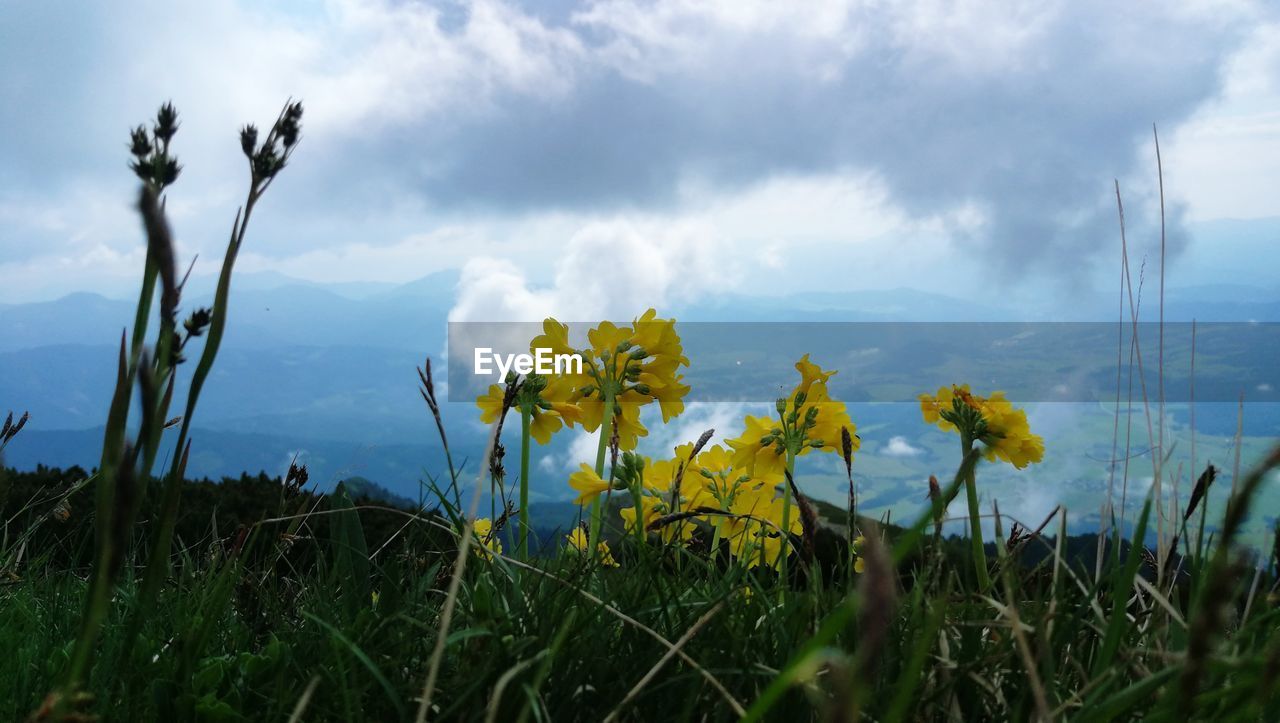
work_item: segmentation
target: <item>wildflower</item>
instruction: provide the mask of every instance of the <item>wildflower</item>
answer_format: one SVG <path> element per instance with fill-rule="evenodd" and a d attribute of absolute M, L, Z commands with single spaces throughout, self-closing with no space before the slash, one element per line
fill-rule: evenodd
<path fill-rule="evenodd" d="M 624 529 L 630 533 L 641 533 L 648 530 L 650 524 L 662 517 L 669 512 L 667 503 L 655 495 L 642 493 L 632 506 L 623 508 L 618 511 L 624 523 Z M 637 512 L 637 504 L 641 512 Z"/>
<path fill-rule="evenodd" d="M 854 567 L 854 572 L 861 575 L 865 570 L 865 559 L 860 555 L 861 551 L 864 546 L 866 541 L 864 536 L 860 535 L 853 540 L 853 555 L 855 556 Z"/>
<path fill-rule="evenodd" d="M 505 385 L 492 385 L 475 401 L 481 412 L 482 423 L 490 424 L 504 417 L 507 411 L 513 407 L 519 410 L 521 421 L 521 447 L 520 470 L 518 548 L 522 556 L 528 555 L 528 509 L 530 457 L 529 439 L 534 438 L 541 446 L 549 443 L 552 436 L 566 424 L 571 425 L 582 420 L 577 406 L 564 400 L 572 383 L 564 378 L 531 374 L 521 378 L 509 373 Z M 499 471 L 501 467 L 494 467 L 492 471 Z"/>
<path fill-rule="evenodd" d="M 480 544 L 475 553 L 485 560 L 491 560 L 494 554 L 501 554 L 503 550 L 501 542 L 494 533 L 492 521 L 487 518 L 477 518 L 473 524 L 473 531 Z"/>
<path fill-rule="evenodd" d="M 856 429 L 843 403 L 830 399 L 827 384 L 836 371 L 827 372 L 811 362 L 807 354 L 794 365 L 802 379 L 788 397 L 776 400 L 777 418 L 746 416 L 743 435 L 726 441 L 734 451 L 731 460 L 734 466 L 754 479 L 767 483 L 769 510 L 773 509 L 773 490 L 793 467 L 795 458 L 815 449 L 822 451 L 842 451 L 851 465 L 852 455 L 859 445 Z M 776 554 L 781 571 L 785 572 L 786 545 L 781 530 L 792 532 L 795 527 L 802 527 L 791 513 L 790 490 L 783 484 L 776 516 L 767 518 L 776 522 L 777 531 L 756 533 L 757 541 L 768 554 Z"/>
<path fill-rule="evenodd" d="M 631 450 L 648 431 L 640 421 L 640 408 L 656 400 L 665 423 L 683 411 L 683 399 L 689 390 L 678 370 L 689 363 L 672 320 L 657 319 L 655 309 L 649 309 L 629 326 L 619 326 L 605 320 L 587 333 L 589 348 L 575 351 L 568 342 L 568 327 L 552 318 L 544 319 L 543 332 L 531 342 L 531 349 L 550 349 L 553 354 L 576 353 L 583 362 L 581 371 L 557 375 L 560 382 L 556 393 L 547 400 L 553 404 L 570 404 L 579 413 L 569 417 L 561 415 L 567 425 L 580 424 L 589 432 L 600 430 L 594 474 L 598 480 L 603 474 L 607 448 L 616 437 L 617 450 Z M 603 511 L 596 504 L 591 513 L 590 537 L 598 541 Z M 579 501 L 598 498 L 598 493 L 580 492 Z M 591 481 L 580 476 L 579 483 Z"/>
<path fill-rule="evenodd" d="M 585 555 L 589 547 L 587 533 L 580 527 L 575 527 L 573 531 L 566 536 L 569 546 L 580 554 Z M 608 544 L 601 540 L 597 546 L 597 555 L 601 565 L 608 567 L 616 567 L 620 566 L 612 556 Z"/>
<path fill-rule="evenodd" d="M 921 410 L 924 420 L 945 430 L 958 432 L 961 438 L 962 453 L 967 457 L 973 449 L 973 443 L 981 442 L 984 446 L 984 455 L 990 462 L 1000 458 L 1020 469 L 1032 463 L 1041 462 L 1044 450 L 1043 438 L 1031 433 L 1023 410 L 1017 409 L 999 391 L 986 398 L 971 394 L 968 385 L 954 385 L 939 389 L 936 396 L 920 395 Z M 969 466 L 964 481 L 970 520 L 970 541 L 979 589 L 987 589 L 992 585 L 986 563 L 974 467 Z"/>
<path fill-rule="evenodd" d="M 936 396 L 920 395 L 922 415 L 925 421 L 947 431 L 957 431 L 965 439 L 982 442 L 986 448 L 984 454 L 989 461 L 1004 460 L 1019 469 L 1042 460 L 1044 451 L 1044 439 L 1031 433 L 1024 410 L 1015 408 L 1002 392 L 995 392 L 987 399 L 970 393 L 968 384 L 939 388 Z"/>
<path fill-rule="evenodd" d="M 733 463 L 754 477 L 762 479 L 781 478 L 790 458 L 806 454 L 811 450 L 838 451 L 844 447 L 844 429 L 848 429 L 851 436 L 850 455 L 860 447 L 855 426 L 849 416 L 845 404 L 831 399 L 828 390 L 828 381 L 837 372 L 824 370 L 810 361 L 807 354 L 794 365 L 802 379 L 788 397 L 777 401 L 778 418 L 746 416 L 743 435 L 726 441 L 734 449 Z"/>
<path fill-rule="evenodd" d="M 504 414 L 505 410 L 509 408 L 506 398 L 506 391 L 503 385 L 492 384 L 484 394 L 477 398 L 476 403 L 481 412 L 481 422 L 485 424 L 491 424 Z"/>
<path fill-rule="evenodd" d="M 694 456 L 694 443 L 686 443 L 675 448 L 675 457 L 668 459 L 653 460 L 630 452 L 625 453 L 615 473 L 618 484 L 632 491 L 633 505 L 619 511 L 627 531 L 641 536 L 648 531 L 651 524 L 666 515 L 717 504 L 700 480 L 698 457 Z M 692 540 L 696 525 L 687 520 L 680 520 L 660 528 L 661 537 L 667 542 Z"/>
<path fill-rule="evenodd" d="M 580 354 L 584 363 L 583 372 L 559 375 L 562 384 L 551 401 L 575 405 L 581 413 L 567 423 L 580 423 L 589 433 L 599 429 L 606 418 L 606 403 L 612 406 L 611 427 L 616 428 L 620 450 L 634 449 L 639 438 L 647 435 L 647 430 L 639 420 L 640 408 L 657 401 L 664 423 L 683 412 L 683 400 L 689 390 L 678 370 L 689 363 L 672 320 L 657 319 L 655 309 L 649 309 L 629 326 L 620 326 L 606 320 L 587 332 L 589 348 L 575 351 L 568 342 L 568 326 L 550 318 L 544 320 L 543 333 L 531 341 L 531 349 L 545 348 L 556 354 Z"/>
<path fill-rule="evenodd" d="M 572 474 L 569 478 L 569 485 L 579 493 L 574 503 L 581 505 L 594 501 L 601 494 L 611 488 L 611 483 L 601 478 L 587 463 L 580 464 L 580 470 Z"/>

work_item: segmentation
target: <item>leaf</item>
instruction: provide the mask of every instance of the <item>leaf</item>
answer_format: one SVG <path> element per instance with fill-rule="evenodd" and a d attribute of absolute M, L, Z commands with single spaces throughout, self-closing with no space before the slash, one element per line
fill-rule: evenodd
<path fill-rule="evenodd" d="M 340 589 L 347 614 L 354 618 L 360 610 L 371 605 L 368 549 L 360 519 L 344 483 L 339 483 L 329 498 L 332 509 L 339 511 L 330 516 L 330 544 L 334 561 L 332 574 Z"/>

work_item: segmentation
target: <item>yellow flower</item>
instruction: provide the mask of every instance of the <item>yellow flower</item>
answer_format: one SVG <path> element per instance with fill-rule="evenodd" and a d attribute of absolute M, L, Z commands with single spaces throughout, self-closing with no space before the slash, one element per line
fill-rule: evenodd
<path fill-rule="evenodd" d="M 584 463 L 580 465 L 580 470 L 572 474 L 569 478 L 569 485 L 579 493 L 574 502 L 579 505 L 587 504 L 593 501 L 602 493 L 610 489 L 610 483 L 602 478 L 588 465 Z"/>
<path fill-rule="evenodd" d="M 652 494 L 641 494 L 640 499 L 640 506 L 642 511 L 640 523 L 641 529 L 647 531 L 650 523 L 668 513 L 665 501 Z M 636 533 L 637 517 L 635 505 L 628 507 L 622 508 L 619 513 L 624 522 L 624 530 L 630 533 Z"/>
<path fill-rule="evenodd" d="M 583 375 L 562 376 L 565 393 L 545 397 L 549 400 L 575 405 L 576 411 L 572 416 L 560 413 L 566 424 L 580 424 L 590 433 L 600 428 L 606 413 L 604 402 L 607 393 L 613 400 L 620 449 L 633 450 L 640 438 L 648 434 L 640 419 L 640 407 L 657 401 L 665 423 L 683 411 L 683 400 L 691 388 L 684 384 L 679 369 L 689 364 L 672 320 L 657 319 L 655 310 L 649 309 L 630 326 L 620 326 L 605 320 L 587 332 L 590 348 L 577 351 L 583 358 Z M 562 353 L 569 353 L 567 326 L 553 319 L 544 321 L 544 333 L 534 339 L 533 347 L 547 347 Z"/>
<path fill-rule="evenodd" d="M 573 390 L 582 378 L 561 375 L 543 376 L 530 375 L 521 379 L 511 400 L 506 399 L 507 384 L 493 384 L 475 401 L 481 412 L 481 422 L 491 425 L 511 407 L 519 410 L 528 409 L 530 418 L 530 435 L 540 444 L 548 444 L 553 434 L 566 425 L 571 426 L 581 421 L 581 410 L 572 402 Z M 548 319 L 544 324 L 545 333 L 534 340 L 530 349 L 549 347 L 556 353 L 574 353 L 567 345 L 567 328 Z"/>
<path fill-rule="evenodd" d="M 503 411 L 505 396 L 505 385 L 491 384 L 486 393 L 477 398 L 476 403 L 481 411 L 481 421 L 485 424 L 491 424 L 495 422 Z"/>
<path fill-rule="evenodd" d="M 588 542 L 587 535 L 581 526 L 575 526 L 571 533 L 566 536 L 566 540 L 572 548 L 579 552 L 585 552 L 587 548 Z"/>
<path fill-rule="evenodd" d="M 831 399 L 827 385 L 835 371 L 826 372 L 810 361 L 807 354 L 794 366 L 801 375 L 801 381 L 787 398 L 779 401 L 779 418 L 747 416 L 744 421 L 745 430 L 741 436 L 726 441 L 734 451 L 732 458 L 733 465 L 756 479 L 782 481 L 788 450 L 798 456 L 807 454 L 812 449 L 841 453 L 843 433 L 847 428 L 852 441 L 851 452 L 857 450 L 860 445 L 856 430 L 844 403 Z"/>
<path fill-rule="evenodd" d="M 842 430 L 847 428 L 851 436 L 852 444 L 852 451 L 857 451 L 861 443 L 856 434 L 856 426 L 852 421 L 843 402 L 833 401 L 829 395 L 826 381 L 815 381 L 810 386 L 805 404 L 801 407 L 800 414 L 801 419 L 811 408 L 816 410 L 814 423 L 807 435 L 810 440 L 821 440 L 823 444 L 820 449 L 840 453 L 842 444 Z M 801 449 L 800 454 L 805 454 L 813 446 Z"/>
<path fill-rule="evenodd" d="M 562 423 L 558 414 L 544 410 L 534 408 L 531 413 L 530 422 L 530 435 L 540 444 L 545 445 L 549 442 L 553 434 L 561 429 Z"/>
<path fill-rule="evenodd" d="M 936 425 L 945 431 L 956 431 L 955 425 L 941 416 L 944 411 L 951 412 L 956 390 L 968 391 L 968 384 L 964 385 L 939 388 L 937 395 L 933 396 L 925 394 L 920 395 L 920 399 L 922 415 L 926 423 Z"/>
<path fill-rule="evenodd" d="M 476 549 L 476 554 L 486 560 L 491 560 L 494 554 L 501 554 L 503 550 L 501 542 L 493 533 L 492 521 L 487 518 L 477 518 L 473 524 L 473 531 L 480 544 Z"/>
<path fill-rule="evenodd" d="M 588 547 L 588 537 L 586 532 L 580 527 L 576 527 L 566 538 L 570 547 L 581 554 L 585 554 Z M 599 560 L 601 565 L 608 567 L 619 567 L 619 565 L 612 556 L 610 549 L 606 542 L 600 541 L 597 546 Z"/>
<path fill-rule="evenodd" d="M 717 516 L 714 523 L 718 528 L 721 538 L 728 542 L 730 554 L 751 567 L 779 565 L 784 542 L 781 534 L 782 520 L 782 500 L 773 484 L 745 483 L 739 485 L 727 510 L 730 516 Z M 794 534 L 800 534 L 803 525 L 794 509 L 787 529 Z"/>
<path fill-rule="evenodd" d="M 732 462 L 734 469 L 739 469 L 754 478 L 782 481 L 786 464 L 785 454 L 777 449 L 775 445 L 765 445 L 760 441 L 776 427 L 775 421 L 768 417 L 758 417 L 747 415 L 744 419 L 744 433 L 738 437 L 724 440 L 733 450 Z"/>
<path fill-rule="evenodd" d="M 796 369 L 801 373 L 802 380 L 795 391 L 808 393 L 813 383 L 818 382 L 825 384 L 833 376 L 838 372 L 835 371 L 825 372 L 816 364 L 809 361 L 809 354 L 805 354 L 795 365 Z"/>
<path fill-rule="evenodd" d="M 537 336 L 530 342 L 531 350 L 542 348 L 550 349 L 554 355 L 569 355 L 577 353 L 568 342 L 568 326 L 548 317 L 543 323 L 543 334 Z"/>
<path fill-rule="evenodd" d="M 1044 444 L 1042 437 L 1031 433 L 1025 411 L 1017 408 L 999 390 L 986 399 L 971 393 L 967 384 L 939 388 L 936 396 L 920 395 L 922 415 L 925 421 L 947 431 L 960 431 L 956 422 L 969 424 L 976 428 L 966 430 L 977 441 L 981 441 L 986 447 L 984 455 L 989 461 L 1003 460 L 1020 469 L 1043 460 Z M 971 417 L 975 413 L 981 419 L 980 423 Z M 964 409 L 973 410 L 968 414 L 960 414 Z"/>

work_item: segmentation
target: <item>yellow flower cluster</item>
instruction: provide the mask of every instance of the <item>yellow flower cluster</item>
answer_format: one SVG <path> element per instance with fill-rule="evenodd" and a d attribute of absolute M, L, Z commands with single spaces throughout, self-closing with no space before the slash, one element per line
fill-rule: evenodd
<path fill-rule="evenodd" d="M 654 309 L 650 309 L 628 326 L 619 326 L 607 321 L 588 331 L 589 349 L 574 349 L 570 343 L 568 326 L 550 317 L 543 321 L 543 332 L 531 341 L 529 350 L 548 349 L 555 355 L 580 354 L 583 360 L 583 374 L 569 373 L 547 377 L 533 411 L 530 433 L 540 444 L 546 444 L 556 431 L 579 423 L 589 432 L 597 431 L 603 421 L 606 397 L 614 404 L 620 449 L 633 449 L 639 438 L 648 434 L 640 419 L 641 406 L 657 401 L 665 423 L 682 412 L 689 387 L 683 383 L 679 369 L 689 364 L 672 319 L 658 319 Z M 504 385 L 493 384 L 477 400 L 482 422 L 492 424 L 511 404 Z"/>
<path fill-rule="evenodd" d="M 837 372 L 824 370 L 810 361 L 807 353 L 795 366 L 802 379 L 785 400 L 779 400 L 777 418 L 746 416 L 743 435 L 726 441 L 734 450 L 732 459 L 734 466 L 758 478 L 782 477 L 789 455 L 796 456 L 807 454 L 812 448 L 822 451 L 841 451 L 843 431 L 847 429 L 851 440 L 851 452 L 856 451 L 860 444 L 854 425 L 844 403 L 831 399 L 828 389 L 828 381 Z"/>
<path fill-rule="evenodd" d="M 578 526 L 566 537 L 569 547 L 582 555 L 586 555 L 589 546 L 587 533 L 582 527 Z M 597 546 L 598 561 L 604 567 L 620 567 L 612 556 L 608 544 L 601 540 Z"/>
<path fill-rule="evenodd" d="M 487 518 L 477 518 L 473 525 L 473 530 L 479 544 L 475 551 L 480 558 L 486 560 L 491 560 L 494 554 L 502 554 L 503 550 L 500 539 L 494 533 L 492 521 Z"/>
<path fill-rule="evenodd" d="M 577 354 L 583 359 L 583 371 L 544 377 L 533 375 L 491 387 L 477 401 L 483 422 L 492 423 L 514 406 L 528 425 L 524 456 L 529 436 L 544 444 L 560 429 L 577 425 L 590 432 L 612 425 L 622 456 L 606 476 L 603 472 L 607 438 L 601 440 L 596 467 L 584 463 L 567 478 L 579 505 L 592 504 L 610 490 L 628 495 L 630 505 L 619 510 L 626 532 L 643 538 L 653 531 L 668 544 L 686 544 L 699 534 L 710 539 L 712 551 L 727 549 L 732 557 L 748 567 L 782 567 L 789 552 L 787 535 L 801 535 L 803 527 L 798 510 L 792 510 L 786 474 L 794 469 L 795 460 L 813 450 L 842 453 L 850 462 L 860 443 L 846 405 L 830 396 L 829 381 L 837 372 L 824 370 L 805 355 L 795 365 L 801 381 L 775 405 L 776 415 L 745 416 L 742 434 L 696 453 L 692 442 L 676 447 L 670 459 L 653 459 L 633 453 L 639 439 L 649 433 L 640 420 L 641 407 L 656 402 L 665 424 L 681 413 L 689 390 L 680 371 L 689 364 L 673 320 L 659 319 L 652 308 L 625 327 L 604 321 L 588 331 L 586 350 L 571 346 L 568 326 L 548 317 L 529 349 L 549 349 L 554 355 Z M 955 385 L 919 397 L 924 421 L 961 434 L 966 446 L 980 441 L 989 460 L 1001 459 L 1019 468 L 1042 461 L 1044 439 L 1031 433 L 1024 410 L 1015 408 L 1000 391 L 985 399 L 970 392 L 967 385 Z M 488 559 L 502 550 L 488 519 L 475 521 L 479 555 Z M 592 549 L 587 531 L 577 527 L 567 537 L 568 546 L 584 556 Z M 604 566 L 618 566 L 605 541 L 599 540 L 594 556 Z M 861 536 L 853 542 L 854 570 L 862 573 Z M 601 519 L 596 517 L 591 528 L 594 536 Z"/>
<path fill-rule="evenodd" d="M 566 403 L 580 411 L 580 416 L 572 421 L 581 423 L 588 432 L 596 431 L 604 421 L 606 401 L 613 403 L 620 450 L 634 449 L 639 438 L 648 434 L 640 419 L 640 408 L 653 402 L 658 403 L 665 424 L 684 410 L 683 400 L 691 388 L 682 383 L 683 375 L 678 371 L 689 364 L 673 319 L 658 319 L 654 309 L 649 309 L 629 326 L 619 326 L 607 321 L 588 331 L 589 348 L 575 351 L 568 342 L 568 326 L 550 318 L 544 321 L 543 332 L 531 342 L 531 349 L 548 348 L 555 354 L 579 353 L 583 359 L 583 374 L 563 375 L 558 386 L 548 385 L 547 398 L 553 403 Z"/>
<path fill-rule="evenodd" d="M 1020 469 L 1042 460 L 1045 448 L 1043 439 L 1030 431 L 1025 411 L 1017 408 L 998 391 L 985 398 L 972 394 L 967 384 L 940 388 L 935 396 L 920 395 L 922 415 L 925 421 L 947 431 L 963 432 L 956 424 L 966 424 L 965 409 L 975 411 L 982 422 L 966 432 L 975 440 L 983 442 L 986 447 L 985 456 L 990 461 L 1001 459 Z"/>
<path fill-rule="evenodd" d="M 581 421 L 581 410 L 575 405 L 564 400 L 570 396 L 570 379 L 556 375 L 545 380 L 545 386 L 538 391 L 537 400 L 531 406 L 530 435 L 540 444 L 546 445 L 553 435 L 564 426 L 570 427 Z M 481 412 L 481 421 L 485 424 L 492 424 L 505 412 L 508 405 L 513 405 L 516 401 L 506 399 L 506 385 L 493 384 L 475 401 Z"/>
<path fill-rule="evenodd" d="M 676 448 L 673 458 L 657 460 L 643 459 L 638 503 L 620 510 L 627 531 L 634 534 L 638 523 L 646 532 L 651 524 L 677 512 L 692 513 L 696 518 L 674 520 L 660 526 L 658 532 L 666 542 L 689 542 L 699 528 L 710 535 L 713 549 L 726 542 L 730 555 L 751 567 L 777 565 L 784 543 L 782 532 L 783 503 L 780 492 L 781 473 L 755 478 L 734 468 L 730 451 L 719 444 L 708 448 L 691 458 L 693 444 L 687 443 Z M 800 535 L 802 524 L 797 513 L 788 524 L 789 533 Z M 675 487 L 678 478 L 680 483 L 678 496 Z"/>
<path fill-rule="evenodd" d="M 665 542 L 688 542 L 701 526 L 710 532 L 714 549 L 725 542 L 731 555 L 751 566 L 780 564 L 785 543 L 782 529 L 798 536 L 803 528 L 798 511 L 788 512 L 784 492 L 788 449 L 801 456 L 810 450 L 835 451 L 842 449 L 844 430 L 848 430 L 852 452 L 859 446 L 854 426 L 843 403 L 831 399 L 826 383 L 835 372 L 824 371 L 805 356 L 795 365 L 802 378 L 786 400 L 779 401 L 779 418 L 746 416 L 744 434 L 727 442 L 730 447 L 715 445 L 692 457 L 693 443 L 678 446 L 672 459 L 655 459 L 632 456 L 634 469 L 625 464 L 617 484 L 610 483 L 585 463 L 568 478 L 579 505 L 589 504 L 611 488 L 631 490 L 632 504 L 619 511 L 627 531 L 632 534 L 648 532 L 653 523 L 678 512 L 693 513 L 701 524 L 693 519 L 678 519 L 659 526 L 659 533 Z"/>

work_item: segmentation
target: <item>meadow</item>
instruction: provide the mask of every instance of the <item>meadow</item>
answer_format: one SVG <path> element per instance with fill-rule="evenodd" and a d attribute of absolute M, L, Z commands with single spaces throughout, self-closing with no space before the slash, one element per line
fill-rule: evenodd
<path fill-rule="evenodd" d="M 1015 520 L 979 500 L 986 471 L 1040 465 L 1046 449 L 1024 412 L 997 390 L 971 388 L 966 381 L 919 391 L 920 423 L 955 436 L 955 465 L 920 483 L 918 513 L 890 524 L 859 508 L 857 420 L 831 390 L 832 370 L 798 350 L 792 387 L 766 416 L 749 416 L 714 444 L 712 429 L 655 459 L 634 451 L 655 411 L 665 425 L 679 418 L 690 389 L 678 321 L 641 309 L 629 325 L 600 321 L 581 340 L 550 318 L 529 347 L 582 355 L 582 373 L 512 375 L 483 391 L 471 412 L 490 427 L 485 449 L 451 449 L 430 360 L 418 370 L 424 410 L 435 422 L 447 465 L 424 478 L 418 501 L 390 500 L 344 485 L 323 494 L 297 465 L 282 479 L 249 476 L 217 482 L 187 480 L 192 422 L 225 333 L 235 266 L 256 205 L 291 163 L 301 135 L 302 105 L 289 101 L 264 134 L 248 125 L 239 134 L 250 186 L 234 219 L 212 307 L 183 310 L 183 274 L 165 211 L 165 197 L 182 172 L 172 145 L 179 123 L 170 104 L 129 137 L 148 249 L 136 314 L 120 341 L 116 381 L 97 469 L 18 472 L 0 467 L 0 644 L 0 716 L 15 720 L 923 720 L 1280 720 L 1280 534 L 1266 547 L 1242 544 L 1242 532 L 1280 460 L 1280 448 L 1236 463 L 1222 519 L 1209 520 L 1208 496 L 1219 470 L 1206 465 L 1184 501 L 1165 491 L 1178 449 L 1145 456 L 1155 478 L 1135 519 L 1113 503 L 1096 535 L 1070 538 L 1063 508 L 1041 520 Z M 564 483 L 581 508 L 580 525 L 539 530 L 530 519 L 529 473 L 539 446 L 556 435 L 596 433 L 599 446 Z M 840 460 L 850 488 L 843 508 L 807 498 L 797 459 L 822 454 Z M 22 444 L 25 416 L 10 414 L 0 434 L 0 448 Z M 180 379 L 186 405 L 170 409 Z M 943 534 L 958 519 L 966 534 Z M 482 517 L 481 498 L 496 502 Z"/>

